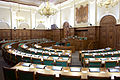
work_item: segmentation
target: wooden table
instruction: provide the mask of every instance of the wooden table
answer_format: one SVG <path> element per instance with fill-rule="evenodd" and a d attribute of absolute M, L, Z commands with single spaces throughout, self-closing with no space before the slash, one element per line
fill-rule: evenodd
<path fill-rule="evenodd" d="M 55 49 L 60 49 L 67 50 L 71 50 L 73 54 L 75 51 L 75 47 L 73 46 L 58 46 L 60 45 L 57 46 L 53 45 L 52 48 Z"/>
<path fill-rule="evenodd" d="M 56 71 L 52 70 L 52 66 L 46 66 L 45 69 L 40 69 L 36 68 L 36 64 L 32 64 L 32 67 L 26 67 L 22 66 L 23 62 L 21 62 L 16 65 L 17 66 L 12 67 L 12 69 L 16 69 L 19 70 L 17 69 L 25 71 L 27 70 L 28 71 L 34 71 L 36 74 L 36 72 L 44 74 L 49 74 L 54 75 L 59 74 L 63 75 L 76 76 L 81 76 L 82 79 L 87 79 L 87 76 L 91 76 L 102 77 L 107 77 L 120 76 L 120 72 L 109 72 L 107 68 L 100 68 L 100 72 L 91 72 L 90 73 L 89 68 L 81 68 L 81 70 L 80 72 L 71 72 L 70 69 L 72 67 L 63 67 L 61 71 Z M 79 68 L 81 67 L 73 67 L 75 68 Z"/>

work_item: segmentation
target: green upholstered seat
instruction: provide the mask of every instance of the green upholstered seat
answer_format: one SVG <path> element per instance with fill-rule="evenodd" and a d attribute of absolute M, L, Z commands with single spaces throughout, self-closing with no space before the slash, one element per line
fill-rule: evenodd
<path fill-rule="evenodd" d="M 18 80 L 35 80 L 35 77 L 34 72 L 26 71 L 24 71 L 18 70 Z"/>
<path fill-rule="evenodd" d="M 105 57 L 106 58 L 112 57 L 112 54 L 106 54 Z"/>
<path fill-rule="evenodd" d="M 60 43 L 58 42 L 56 42 L 56 45 L 60 45 Z"/>
<path fill-rule="evenodd" d="M 24 56 L 22 61 L 25 62 L 29 62 L 27 63 L 31 62 L 31 57 L 28 57 Z"/>
<path fill-rule="evenodd" d="M 56 80 L 54 79 L 55 77 L 55 76 L 51 74 L 46 74 L 36 73 L 36 75 L 35 80 Z"/>
<path fill-rule="evenodd" d="M 72 76 L 62 75 L 60 76 L 61 80 L 81 80 L 81 76 Z"/>
<path fill-rule="evenodd" d="M 113 57 L 120 57 L 120 54 L 113 54 Z"/>
<path fill-rule="evenodd" d="M 84 37 L 84 40 L 87 40 L 87 37 Z"/>
<path fill-rule="evenodd" d="M 88 67 L 101 67 L 101 61 L 89 61 Z"/>
<path fill-rule="evenodd" d="M 80 37 L 79 40 L 83 40 L 83 37 Z"/>
<path fill-rule="evenodd" d="M 37 52 L 37 56 L 38 55 L 42 56 L 42 52 Z"/>
<path fill-rule="evenodd" d="M 3 66 L 4 78 L 6 80 L 17 80 L 16 77 L 16 69 L 12 69 L 4 67 Z"/>
<path fill-rule="evenodd" d="M 54 61 L 53 60 L 49 60 L 45 59 L 43 61 L 44 66 L 45 65 L 53 66 L 54 65 Z"/>
<path fill-rule="evenodd" d="M 18 55 L 16 55 L 17 63 L 22 61 L 22 56 Z"/>
<path fill-rule="evenodd" d="M 95 58 L 102 58 L 104 56 L 102 55 L 95 55 Z"/>
<path fill-rule="evenodd" d="M 84 55 L 84 58 L 93 58 L 93 56 L 91 55 Z"/>
<path fill-rule="evenodd" d="M 70 43 L 67 43 L 66 46 L 70 46 Z"/>
<path fill-rule="evenodd" d="M 8 62 L 11 62 L 11 54 L 7 52 L 6 53 L 6 57 Z"/>
<path fill-rule="evenodd" d="M 88 76 L 88 80 L 111 80 L 111 77 L 100 77 L 92 76 Z"/>
<path fill-rule="evenodd" d="M 117 66 L 117 61 L 106 61 L 105 63 L 105 67 L 108 68 Z"/>
<path fill-rule="evenodd" d="M 67 61 L 56 61 L 56 66 L 58 66 L 67 67 L 68 65 Z"/>
<path fill-rule="evenodd" d="M 32 63 L 37 64 L 42 64 L 42 63 L 41 59 L 36 58 L 32 58 Z"/>
<path fill-rule="evenodd" d="M 16 62 L 16 58 L 15 54 L 11 54 L 11 60 L 14 65 Z"/>

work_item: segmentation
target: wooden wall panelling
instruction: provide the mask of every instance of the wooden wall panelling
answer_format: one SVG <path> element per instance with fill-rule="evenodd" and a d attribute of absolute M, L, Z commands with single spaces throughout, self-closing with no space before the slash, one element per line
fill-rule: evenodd
<path fill-rule="evenodd" d="M 99 48 L 100 43 L 99 45 L 100 40 L 99 42 L 100 38 L 99 37 L 100 33 L 99 35 L 100 27 L 101 26 L 95 26 L 95 39 L 96 39 L 95 43 L 96 47 L 95 48 L 99 49 L 100 47 Z"/>
<path fill-rule="evenodd" d="M 116 49 L 120 49 L 120 24 L 115 26 L 116 38 Z"/>
<path fill-rule="evenodd" d="M 59 41 L 60 39 L 60 30 L 58 29 L 54 30 L 53 31 L 53 40 L 55 41 Z"/>
<path fill-rule="evenodd" d="M 0 34 L 1 38 L 2 39 L 6 39 L 10 40 L 11 38 L 11 30 L 9 29 L 0 29 L 1 36 Z"/>
<path fill-rule="evenodd" d="M 70 36 L 74 36 L 75 30 L 74 32 L 74 28 L 70 28 Z"/>

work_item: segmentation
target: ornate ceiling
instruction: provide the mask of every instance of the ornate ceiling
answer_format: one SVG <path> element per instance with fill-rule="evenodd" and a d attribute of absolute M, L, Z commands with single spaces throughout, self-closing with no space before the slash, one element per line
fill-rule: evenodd
<path fill-rule="evenodd" d="M 38 6 L 43 2 L 48 0 L 0 0 L 2 1 L 11 2 L 18 3 L 26 5 L 34 6 Z M 49 0 L 49 2 L 51 2 L 55 4 L 59 4 L 68 0 Z"/>

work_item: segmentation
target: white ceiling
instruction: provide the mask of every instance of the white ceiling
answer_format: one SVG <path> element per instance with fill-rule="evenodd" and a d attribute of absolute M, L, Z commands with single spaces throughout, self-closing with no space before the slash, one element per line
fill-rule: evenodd
<path fill-rule="evenodd" d="M 22 4 L 35 6 L 38 6 L 43 2 L 48 0 L 3 0 L 1 1 L 13 2 Z M 68 0 L 49 0 L 49 2 L 51 2 L 55 4 L 58 4 L 66 1 Z"/>

